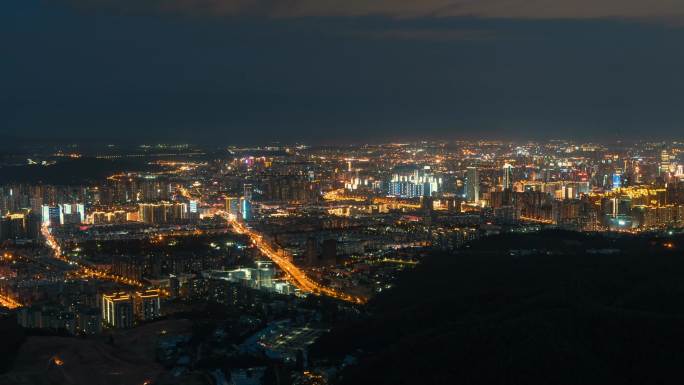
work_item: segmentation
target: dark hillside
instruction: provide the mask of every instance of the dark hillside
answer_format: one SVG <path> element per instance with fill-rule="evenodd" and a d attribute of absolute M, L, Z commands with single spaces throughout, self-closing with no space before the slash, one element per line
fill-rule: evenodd
<path fill-rule="evenodd" d="M 458 255 L 436 255 L 402 278 L 398 287 L 371 304 L 372 315 L 361 323 L 339 327 L 318 344 L 316 354 L 320 357 L 340 356 L 360 351 L 360 364 L 344 372 L 343 384 L 521 384 L 668 383 L 684 374 L 681 358 L 684 351 L 684 255 L 675 248 L 663 247 L 661 239 L 622 237 L 607 239 L 595 236 L 561 232 L 540 234 L 494 237 L 478 242 Z M 574 251 L 559 254 L 544 252 L 525 256 L 511 255 L 509 249 L 542 248 L 567 244 L 557 249 Z M 585 252 L 586 248 L 608 248 L 623 250 L 618 254 L 605 255 Z M 677 239 L 666 241 L 677 245 Z"/>

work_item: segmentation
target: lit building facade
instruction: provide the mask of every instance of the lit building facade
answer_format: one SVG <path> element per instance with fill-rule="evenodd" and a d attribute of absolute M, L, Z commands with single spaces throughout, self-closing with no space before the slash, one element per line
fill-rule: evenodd
<path fill-rule="evenodd" d="M 469 202 L 479 203 L 480 187 L 480 182 L 479 173 L 476 167 L 468 167 L 465 178 L 465 199 Z"/>
<path fill-rule="evenodd" d="M 163 202 L 161 203 L 149 204 L 147 203 L 139 205 L 139 210 L 138 217 L 140 221 L 149 224 L 163 224 L 176 223 L 188 219 L 189 215 L 188 205 L 184 203 L 175 203 Z"/>
<path fill-rule="evenodd" d="M 442 179 L 435 176 L 430 170 L 430 166 L 426 166 L 422 169 L 402 170 L 395 170 L 388 184 L 388 195 L 405 198 L 414 198 L 427 196 L 431 196 L 441 190 L 442 183 Z"/>
<path fill-rule="evenodd" d="M 507 163 L 503 165 L 502 172 L 502 186 L 504 190 L 511 190 L 513 187 L 514 180 L 513 179 L 513 167 L 511 164 Z"/>
<path fill-rule="evenodd" d="M 148 290 L 144 291 L 135 292 L 134 298 L 135 310 L 135 315 L 137 319 L 145 321 L 155 319 L 161 316 L 161 303 L 159 290 Z"/>
<path fill-rule="evenodd" d="M 112 328 L 129 328 L 133 326 L 134 316 L 134 309 L 133 298 L 129 293 L 121 292 L 110 294 L 106 294 L 102 296 L 102 317 L 103 323 Z"/>

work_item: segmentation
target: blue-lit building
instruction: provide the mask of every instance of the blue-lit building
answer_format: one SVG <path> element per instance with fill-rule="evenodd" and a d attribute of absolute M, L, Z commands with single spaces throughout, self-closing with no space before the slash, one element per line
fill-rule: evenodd
<path fill-rule="evenodd" d="M 478 169 L 474 167 L 468 167 L 467 172 L 465 176 L 464 196 L 468 202 L 473 202 L 478 203 L 479 199 L 480 182 Z"/>
<path fill-rule="evenodd" d="M 422 169 L 412 168 L 408 169 L 402 168 L 396 168 L 388 184 L 388 194 L 392 196 L 407 198 L 413 198 L 431 196 L 440 191 L 442 184 L 442 179 L 435 176 L 431 173 L 429 165 Z"/>
<path fill-rule="evenodd" d="M 241 197 L 240 208 L 241 216 L 243 220 L 248 221 L 252 219 L 252 202 L 244 197 L 242 199 Z"/>
<path fill-rule="evenodd" d="M 57 206 L 42 205 L 41 216 L 42 216 L 41 220 L 43 225 L 53 226 L 60 224 L 60 208 Z"/>
<path fill-rule="evenodd" d="M 616 172 L 612 174 L 612 189 L 617 189 L 622 187 L 622 181 L 621 174 L 618 172 Z"/>
<path fill-rule="evenodd" d="M 189 212 L 194 214 L 198 213 L 199 206 L 199 202 L 196 200 L 191 200 L 189 203 Z"/>

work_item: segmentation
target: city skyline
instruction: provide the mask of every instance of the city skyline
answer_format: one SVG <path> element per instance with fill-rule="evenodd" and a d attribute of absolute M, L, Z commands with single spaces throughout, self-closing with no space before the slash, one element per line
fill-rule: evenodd
<path fill-rule="evenodd" d="M 68 376 L 75 385 L 107 380 L 112 372 L 127 383 L 215 384 L 269 384 L 267 371 L 279 370 L 296 385 L 373 383 L 373 366 L 354 361 L 383 359 L 381 351 L 350 349 L 344 340 L 363 347 L 370 335 L 404 346 L 385 331 L 397 327 L 422 336 L 425 324 L 446 323 L 448 332 L 438 341 L 449 341 L 454 331 L 465 331 L 465 342 L 451 344 L 444 354 L 453 356 L 476 335 L 453 325 L 454 317 L 472 318 L 472 314 L 452 310 L 470 304 L 487 307 L 495 297 L 514 307 L 537 301 L 526 296 L 509 302 L 510 294 L 561 289 L 560 305 L 570 286 L 590 302 L 578 306 L 596 310 L 595 298 L 606 296 L 605 318 L 617 308 L 604 278 L 612 273 L 626 296 L 639 298 L 645 287 L 657 298 L 678 293 L 681 258 L 675 258 L 684 243 L 684 141 L 605 143 L 562 140 L 535 142 L 470 141 L 328 146 L 286 145 L 233 146 L 182 144 L 111 145 L 53 144 L 5 152 L 0 159 L 0 333 L 11 358 L 0 372 L 0 383 L 10 378 L 55 380 Z M 450 366 L 432 364 L 426 371 L 410 353 L 399 370 L 380 369 L 386 384 L 398 376 L 443 376 Z M 618 367 L 631 360 L 613 361 L 615 353 L 598 351 L 585 357 L 600 357 L 603 367 Z M 657 277 L 658 285 L 649 284 L 663 264 L 672 264 L 673 280 Z M 617 305 L 629 312 L 654 305 L 650 295 L 637 304 Z M 672 338 L 670 328 L 649 329 L 646 325 L 634 328 L 665 338 Z M 544 317 L 550 312 L 546 300 L 525 317 Z M 486 337 L 505 347 L 512 333 L 502 339 L 491 329 Z M 409 312 L 397 321 L 374 321 L 375 317 L 390 317 L 397 312 Z M 477 359 L 475 367 L 491 365 L 491 352 Z M 526 360 L 511 366 L 511 371 L 529 371 Z M 564 344 L 572 344 L 583 324 L 572 323 L 577 330 Z M 90 373 L 93 361 L 108 369 Z M 82 345 L 95 351 L 87 356 L 79 354 Z M 118 356 L 138 357 L 124 365 Z M 593 283 L 576 285 L 581 275 Z M 569 373 L 554 370 L 555 376 L 565 378 Z M 546 356 L 547 347 L 533 352 Z M 663 291 L 663 281 L 675 288 Z M 492 295 L 492 279 L 499 294 Z M 650 345 L 634 349 L 647 352 Z"/>

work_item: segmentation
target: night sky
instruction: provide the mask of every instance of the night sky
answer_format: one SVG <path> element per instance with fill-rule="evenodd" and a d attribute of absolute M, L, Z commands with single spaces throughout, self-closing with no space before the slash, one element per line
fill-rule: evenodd
<path fill-rule="evenodd" d="M 684 1 L 678 0 L 394 0 L 42 0 L 3 0 L 0 10 L 0 138 L 190 142 L 232 144 L 264 144 L 272 141 L 320 143 L 472 138 L 521 139 L 569 138 L 574 139 L 684 139 Z"/>

